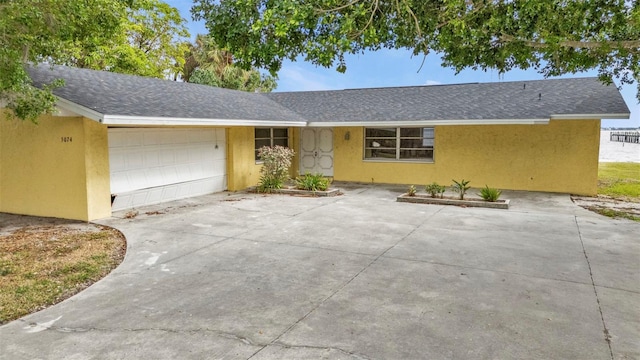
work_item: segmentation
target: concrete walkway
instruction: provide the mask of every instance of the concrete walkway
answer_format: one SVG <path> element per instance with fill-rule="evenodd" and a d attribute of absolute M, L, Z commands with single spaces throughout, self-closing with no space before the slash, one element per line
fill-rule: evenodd
<path fill-rule="evenodd" d="M 396 203 L 397 187 L 342 185 L 345 195 L 332 198 L 314 198 L 244 194 L 217 194 L 141 210 L 136 219 L 112 218 L 101 222 L 122 230 L 128 240 L 128 253 L 122 265 L 100 282 L 60 304 L 0 327 L 0 359 L 473 359 L 640 359 L 640 224 L 629 221 L 608 219 L 574 206 L 567 195 L 509 192 L 503 196 L 512 200 L 510 211 Z"/>

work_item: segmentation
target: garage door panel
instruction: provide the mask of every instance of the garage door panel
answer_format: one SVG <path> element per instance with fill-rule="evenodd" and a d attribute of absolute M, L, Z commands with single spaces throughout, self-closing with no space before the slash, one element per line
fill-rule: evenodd
<path fill-rule="evenodd" d="M 182 148 L 176 148 L 175 151 L 175 162 L 179 164 L 187 164 L 189 161 L 189 153 L 188 149 Z"/>
<path fill-rule="evenodd" d="M 173 184 L 175 185 L 170 185 L 163 187 L 162 198 L 163 199 L 167 199 L 167 201 L 173 200 L 177 198 L 178 188 L 179 184 Z"/>
<path fill-rule="evenodd" d="M 195 178 L 202 178 L 207 177 L 207 175 L 203 168 L 203 167 L 198 164 L 189 164 L 189 171 L 191 175 Z"/>
<path fill-rule="evenodd" d="M 145 166 L 146 165 L 144 159 L 144 154 L 140 153 L 134 153 L 129 155 L 126 159 L 126 163 L 125 168 L 128 169 L 139 169 Z"/>
<path fill-rule="evenodd" d="M 144 151 L 144 163 L 147 167 L 154 166 L 160 166 L 160 161 L 158 151 L 149 149 Z"/>
<path fill-rule="evenodd" d="M 143 146 L 143 138 L 135 133 L 128 132 L 124 132 L 112 133 L 110 130 L 108 141 L 110 148 L 115 148 L 137 146 Z"/>
<path fill-rule="evenodd" d="M 224 136 L 224 129 L 109 129 L 109 146 L 111 177 L 111 192 L 117 195 L 113 205 L 114 210 L 124 209 L 221 191 L 226 190 L 226 160 Z"/>
<path fill-rule="evenodd" d="M 190 168 L 190 164 L 186 164 L 182 165 L 177 165 L 175 169 L 176 171 L 177 178 L 176 182 L 181 182 L 188 181 L 192 179 L 197 178 L 194 173 L 192 173 Z"/>
<path fill-rule="evenodd" d="M 126 173 L 112 173 L 111 176 L 111 192 L 114 193 L 118 193 L 122 191 L 126 191 L 125 188 L 126 190 L 129 186 L 128 182 L 129 184 L 128 178 Z"/>
<path fill-rule="evenodd" d="M 153 188 L 155 189 L 150 189 L 146 195 L 148 196 L 143 200 L 143 204 L 155 203 L 159 203 L 162 202 L 163 196 L 163 188 Z"/>
<path fill-rule="evenodd" d="M 174 150 L 170 148 L 168 149 L 163 149 L 157 150 L 159 155 L 159 162 L 161 166 L 164 166 L 171 165 L 175 164 L 175 157 L 173 152 Z"/>
<path fill-rule="evenodd" d="M 125 165 L 124 154 L 113 151 L 110 151 L 109 157 L 110 165 L 110 169 L 112 173 L 125 169 Z"/>

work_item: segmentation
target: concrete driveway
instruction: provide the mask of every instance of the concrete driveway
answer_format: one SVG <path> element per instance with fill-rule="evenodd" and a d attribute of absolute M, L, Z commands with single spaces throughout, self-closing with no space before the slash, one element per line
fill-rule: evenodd
<path fill-rule="evenodd" d="M 141 210 L 135 219 L 112 218 L 101 222 L 122 230 L 128 239 L 128 253 L 122 265 L 100 282 L 60 304 L 0 327 L 0 359 L 391 359 L 640 359 L 640 224 L 629 221 L 614 221 L 574 206 L 567 195 L 511 192 L 504 194 L 513 201 L 509 211 L 397 203 L 394 198 L 403 189 L 340 184 L 346 194 L 331 199 L 247 194 L 217 194 Z"/>

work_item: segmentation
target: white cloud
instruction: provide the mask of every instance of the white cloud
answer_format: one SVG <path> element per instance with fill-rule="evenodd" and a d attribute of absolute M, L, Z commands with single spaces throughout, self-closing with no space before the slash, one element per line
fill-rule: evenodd
<path fill-rule="evenodd" d="M 425 85 L 429 86 L 432 85 L 438 85 L 442 84 L 441 82 L 434 80 L 427 80 L 425 83 Z"/>

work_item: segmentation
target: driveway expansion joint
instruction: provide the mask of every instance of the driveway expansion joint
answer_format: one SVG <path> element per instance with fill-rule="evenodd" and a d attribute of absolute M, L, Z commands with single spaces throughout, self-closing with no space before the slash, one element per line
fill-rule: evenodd
<path fill-rule="evenodd" d="M 611 360 L 614 360 L 614 356 L 611 343 L 611 335 L 607 327 L 604 317 L 600 300 L 598 294 L 596 285 L 593 277 L 593 273 L 591 265 L 587 254 L 578 220 L 578 216 L 574 216 L 575 223 L 582 248 L 587 265 L 589 270 L 589 274 L 594 292 L 599 312 L 603 327 L 604 339 L 607 344 L 611 358 Z"/>

